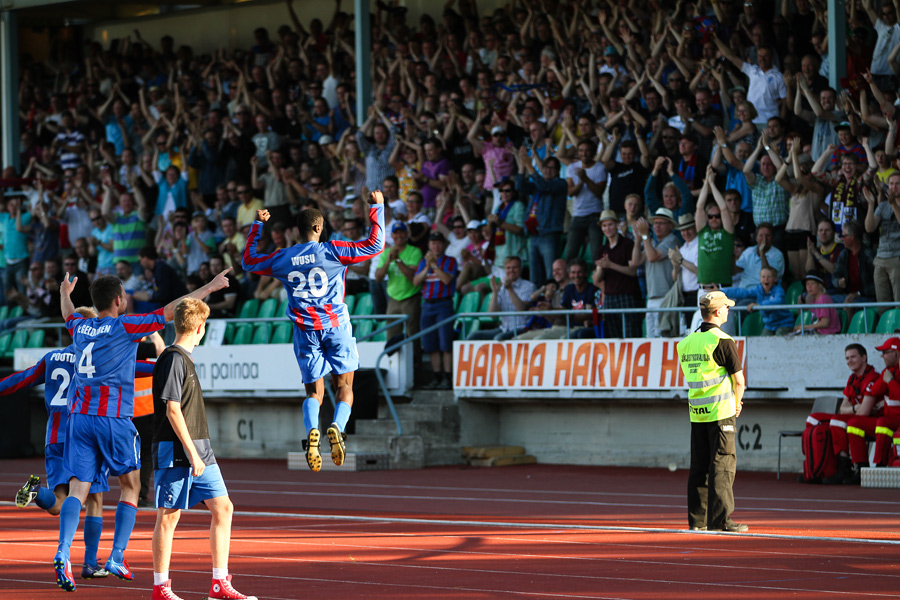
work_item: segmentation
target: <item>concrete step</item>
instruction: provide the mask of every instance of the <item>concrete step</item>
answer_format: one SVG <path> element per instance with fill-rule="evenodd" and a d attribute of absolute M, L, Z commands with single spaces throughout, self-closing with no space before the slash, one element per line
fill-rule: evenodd
<path fill-rule="evenodd" d="M 457 406 L 438 404 L 399 404 L 395 406 L 401 421 L 415 421 L 419 420 L 426 421 L 439 421 L 447 411 L 457 410 Z M 379 407 L 378 418 L 392 418 L 389 410 L 386 404 Z"/>
<path fill-rule="evenodd" d="M 386 436 L 397 435 L 397 426 L 395 421 L 391 418 L 380 418 L 378 419 L 357 419 L 355 423 L 356 431 L 358 435 L 369 436 Z M 401 419 L 401 423 L 404 434 L 410 434 L 415 433 L 415 421 L 410 421 Z"/>
<path fill-rule="evenodd" d="M 425 466 L 453 465 L 462 464 L 461 451 L 459 444 L 451 444 L 447 445 L 426 445 L 425 450 Z"/>
<path fill-rule="evenodd" d="M 454 443 L 459 441 L 459 420 L 437 421 L 401 421 L 404 435 L 419 435 L 423 436 L 426 446 L 432 443 Z M 384 419 L 370 420 L 362 419 L 356 421 L 356 430 L 359 435 L 372 436 L 397 436 L 396 423 L 391 419 Z"/>
<path fill-rule="evenodd" d="M 456 399 L 452 390 L 414 390 L 410 393 L 413 399 L 411 404 L 440 404 L 449 405 L 456 404 Z"/>
<path fill-rule="evenodd" d="M 364 454 L 390 453 L 390 435 L 364 434 L 355 434 L 349 435 L 346 444 L 347 451 L 359 454 Z M 396 435 L 396 429 L 393 434 Z"/>

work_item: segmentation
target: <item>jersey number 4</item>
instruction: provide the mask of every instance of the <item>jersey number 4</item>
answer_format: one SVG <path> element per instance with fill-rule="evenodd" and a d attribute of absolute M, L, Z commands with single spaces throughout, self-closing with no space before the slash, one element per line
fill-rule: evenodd
<path fill-rule="evenodd" d="M 299 271 L 293 271 L 288 274 L 288 281 L 297 283 L 295 287 L 292 296 L 304 299 L 308 298 L 310 294 L 314 297 L 318 298 L 324 296 L 328 290 L 329 284 L 328 277 L 324 269 L 315 266 L 307 275 Z"/>
<path fill-rule="evenodd" d="M 92 363 L 92 350 L 95 342 L 92 342 L 86 346 L 82 352 L 82 354 L 77 366 L 78 373 L 83 375 L 87 378 L 92 378 L 96 369 Z"/>

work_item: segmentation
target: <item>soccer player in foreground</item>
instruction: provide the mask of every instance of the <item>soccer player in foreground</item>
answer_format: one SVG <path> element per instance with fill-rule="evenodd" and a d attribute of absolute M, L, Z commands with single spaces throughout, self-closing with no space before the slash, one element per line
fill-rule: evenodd
<path fill-rule="evenodd" d="M 210 311 L 205 302 L 192 298 L 185 298 L 175 308 L 174 322 L 177 339 L 158 357 L 153 376 L 154 426 L 153 444 L 154 478 L 156 493 L 157 518 L 152 541 L 154 580 L 152 600 L 181 600 L 172 590 L 169 569 L 174 533 L 182 511 L 204 501 L 211 514 L 210 540 L 213 568 L 209 599 L 257 600 L 237 592 L 231 585 L 228 564 L 233 507 L 211 447 L 203 398 L 191 353 L 205 334 L 205 323 Z"/>
<path fill-rule="evenodd" d="M 32 502 L 51 515 L 59 515 L 62 504 L 68 493 L 70 475 L 62 464 L 68 418 L 67 395 L 75 364 L 75 349 L 71 345 L 67 348 L 53 350 L 44 355 L 34 366 L 0 380 L 0 395 L 7 395 L 23 389 L 44 384 L 45 404 L 48 415 L 45 442 L 45 467 L 48 487 L 40 486 L 40 476 L 32 475 L 16 495 L 16 505 L 22 509 Z M 85 555 L 81 575 L 81 579 L 100 578 L 108 576 L 108 572 L 98 565 L 97 553 L 102 530 L 102 493 L 109 490 L 107 477 L 101 476 L 99 481 L 92 482 L 85 504 L 86 514 L 84 532 Z M 80 307 L 75 311 L 86 318 L 96 318 L 96 313 L 91 307 Z"/>
<path fill-rule="evenodd" d="M 383 194 L 375 190 L 369 197 L 370 234 L 365 240 L 358 242 L 320 242 L 325 223 L 322 213 L 316 209 L 305 209 L 297 217 L 300 241 L 294 246 L 266 255 L 257 254 L 257 247 L 264 223 L 269 219 L 269 211 L 258 210 L 258 220 L 252 224 L 242 261 L 244 270 L 279 279 L 288 291 L 288 317 L 294 322 L 293 343 L 306 393 L 302 408 L 307 437 L 304 443 L 307 462 L 312 471 L 320 471 L 322 464 L 320 450 L 319 411 L 324 398 L 324 375 L 331 370 L 336 396 L 336 407 L 333 421 L 327 432 L 334 464 L 340 466 L 345 458 L 345 428 L 350 416 L 353 399 L 353 376 L 359 365 L 358 351 L 344 300 L 345 291 L 344 282 L 347 266 L 368 260 L 380 254 L 385 245 Z"/>
<path fill-rule="evenodd" d="M 133 424 L 135 360 L 140 339 L 162 328 L 174 315 L 174 309 L 181 298 L 148 315 L 125 315 L 127 297 L 121 281 L 116 276 L 102 276 L 95 279 L 90 288 L 91 297 L 98 314 L 97 318 L 85 318 L 76 313 L 70 296 L 77 282 L 67 274 L 60 286 L 62 315 L 75 347 L 75 371 L 68 395 L 69 420 L 64 458 L 64 466 L 71 474 L 68 496 L 61 506 L 59 546 L 53 561 L 58 585 L 66 591 L 75 591 L 76 585 L 72 576 L 69 552 L 80 518 L 80 510 L 88 494 L 92 482 L 107 474 L 118 477 L 121 490 L 116 516 L 112 550 L 104 568 L 120 579 L 132 580 L 134 576 L 123 556 L 134 526 L 140 489 L 139 472 L 140 439 Z M 209 283 L 188 295 L 199 299 L 228 286 L 225 270 Z"/>

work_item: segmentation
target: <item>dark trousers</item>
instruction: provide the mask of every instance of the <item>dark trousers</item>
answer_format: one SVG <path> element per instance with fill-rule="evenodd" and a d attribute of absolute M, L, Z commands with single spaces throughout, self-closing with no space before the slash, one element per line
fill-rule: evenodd
<path fill-rule="evenodd" d="M 140 438 L 140 459 L 141 463 L 140 474 L 140 486 L 139 499 L 145 500 L 149 500 L 149 495 L 154 492 L 150 487 L 150 478 L 153 472 L 152 448 L 153 432 L 153 414 L 139 417 L 133 418 L 133 422 Z"/>
<path fill-rule="evenodd" d="M 722 530 L 734 510 L 733 482 L 736 468 L 735 425 L 736 420 L 734 416 L 717 421 L 705 423 L 691 422 L 691 460 L 687 494 L 688 506 L 688 519 L 690 527 L 707 527 L 711 530 Z"/>

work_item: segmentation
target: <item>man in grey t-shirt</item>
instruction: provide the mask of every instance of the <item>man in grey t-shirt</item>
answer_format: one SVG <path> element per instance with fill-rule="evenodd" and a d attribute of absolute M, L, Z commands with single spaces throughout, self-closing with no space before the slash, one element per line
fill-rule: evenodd
<path fill-rule="evenodd" d="M 876 291 L 876 301 L 881 302 L 893 302 L 900 301 L 900 172 L 894 172 L 889 176 L 886 190 L 880 195 L 876 208 L 876 198 L 868 188 L 863 188 L 863 194 L 868 204 L 868 209 L 865 220 L 865 228 L 868 233 L 879 231 L 879 243 L 874 262 L 874 280 Z"/>
<path fill-rule="evenodd" d="M 654 233 L 649 232 L 650 225 L 646 220 L 640 219 L 634 225 L 636 240 L 631 260 L 634 265 L 646 264 L 645 270 L 647 289 L 647 309 L 661 306 L 663 299 L 674 283 L 672 276 L 672 265 L 669 259 L 669 250 L 678 247 L 678 238 L 673 232 L 675 221 L 671 211 L 665 208 L 659 208 L 651 218 Z M 646 316 L 646 337 L 660 337 L 659 320 L 659 312 L 648 312 Z"/>

